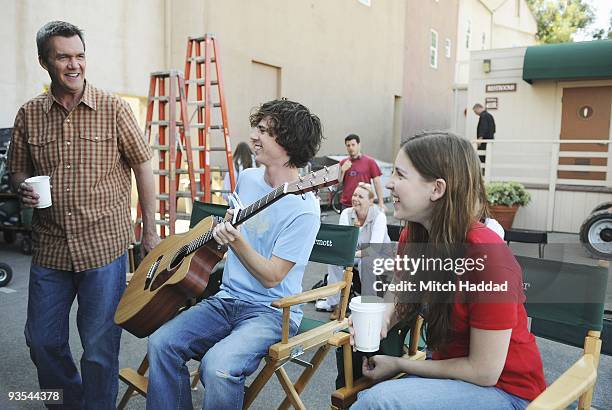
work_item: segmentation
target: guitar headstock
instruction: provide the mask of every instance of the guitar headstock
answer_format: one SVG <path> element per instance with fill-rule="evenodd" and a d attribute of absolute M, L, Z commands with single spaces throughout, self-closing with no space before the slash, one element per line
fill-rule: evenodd
<path fill-rule="evenodd" d="M 336 184 L 339 180 L 341 170 L 339 164 L 327 167 L 324 167 L 320 170 L 311 172 L 302 176 L 297 180 L 287 184 L 285 189 L 285 193 L 300 194 L 316 190 L 320 188 Z"/>

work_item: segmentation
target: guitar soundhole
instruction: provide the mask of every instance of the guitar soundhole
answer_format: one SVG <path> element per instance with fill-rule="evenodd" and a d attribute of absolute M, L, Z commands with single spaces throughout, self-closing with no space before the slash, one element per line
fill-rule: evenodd
<path fill-rule="evenodd" d="M 170 270 L 174 270 L 180 266 L 183 260 L 187 254 L 188 250 L 186 246 L 181 247 L 177 253 L 176 253 L 169 266 Z"/>
<path fill-rule="evenodd" d="M 165 270 L 161 272 L 154 278 L 150 291 L 154 291 L 162 285 L 169 279 L 171 278 L 174 272 L 172 271 Z"/>

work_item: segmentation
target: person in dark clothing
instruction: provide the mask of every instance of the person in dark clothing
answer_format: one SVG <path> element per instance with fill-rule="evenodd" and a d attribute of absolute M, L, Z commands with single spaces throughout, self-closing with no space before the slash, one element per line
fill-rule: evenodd
<path fill-rule="evenodd" d="M 481 104 L 478 103 L 473 106 L 473 110 L 475 114 L 479 116 L 479 119 L 477 127 L 477 140 L 490 140 L 494 139 L 494 135 L 496 130 L 494 118 Z M 478 150 L 486 149 L 486 144 L 478 144 Z M 481 163 L 485 163 L 485 155 L 479 156 Z"/>

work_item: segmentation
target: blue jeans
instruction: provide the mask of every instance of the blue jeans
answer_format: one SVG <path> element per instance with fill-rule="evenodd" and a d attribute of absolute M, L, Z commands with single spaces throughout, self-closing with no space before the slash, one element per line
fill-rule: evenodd
<path fill-rule="evenodd" d="M 32 264 L 30 274 L 27 319 L 25 330 L 26 343 L 30 349 L 31 358 L 37 368 L 40 389 L 63 389 L 63 408 L 112 409 L 116 408 L 116 398 L 118 390 L 118 359 L 121 330 L 113 321 L 116 308 L 125 289 L 126 277 L 126 254 L 102 267 L 79 272 L 55 270 Z M 77 325 L 83 349 L 80 374 L 73 360 L 69 345 L 69 314 L 76 295 L 78 299 Z"/>
<path fill-rule="evenodd" d="M 478 410 L 504 410 L 525 409 L 530 401 L 515 396 L 495 387 L 484 387 L 463 381 L 446 379 L 433 379 L 409 376 L 400 379 L 386 381 L 378 384 L 369 389 L 359 393 L 357 401 L 350 409 L 355 410 L 365 409 L 370 410 L 383 409 L 387 410 L 400 409 L 436 409 L 440 410 L 445 409 L 459 410 L 463 409 Z"/>
<path fill-rule="evenodd" d="M 192 409 L 189 373 L 185 362 L 202 357 L 200 365 L 200 378 L 205 388 L 203 408 L 219 410 L 226 409 L 242 409 L 245 378 L 254 372 L 272 344 L 280 341 L 282 333 L 282 314 L 266 306 L 234 299 L 224 299 L 215 296 L 204 300 L 195 306 L 181 313 L 150 336 L 148 343 L 149 377 L 147 400 L 147 410 Z M 298 327 L 291 322 L 290 335 L 297 333 Z"/>

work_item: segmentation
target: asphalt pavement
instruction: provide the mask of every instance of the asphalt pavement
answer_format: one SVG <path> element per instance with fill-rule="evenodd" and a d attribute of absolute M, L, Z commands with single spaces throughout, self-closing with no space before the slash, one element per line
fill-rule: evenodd
<path fill-rule="evenodd" d="M 28 275 L 31 257 L 21 254 L 19 243 L 7 244 L 0 237 L 0 261 L 9 264 L 15 273 L 9 286 L 0 289 L 0 409 L 36 409 L 44 407 L 39 403 L 31 401 L 17 402 L 8 400 L 8 392 L 37 392 L 38 386 L 35 368 L 30 360 L 23 333 L 26 318 Z M 308 409 L 329 409 L 330 396 L 334 389 L 336 374 L 335 353 L 330 352 L 301 396 Z M 553 381 L 581 355 L 581 349 L 571 347 L 538 338 L 538 345 L 543 359 L 547 383 Z M 545 253 L 546 258 L 556 253 L 555 248 L 563 249 L 564 259 L 578 263 L 595 264 L 578 245 L 577 235 L 549 234 L 549 244 Z M 599 375 L 593 403 L 594 407 L 600 409 L 612 409 L 612 357 L 600 356 Z M 137 367 L 146 351 L 146 339 L 139 339 L 123 331 L 120 356 L 120 367 Z M 256 409 L 268 409 L 278 407 L 285 394 L 274 376 L 262 391 L 252 407 Z M 73 356 L 77 364 L 82 352 L 75 321 L 77 305 L 76 300 L 71 313 L 70 342 Z M 303 289 L 308 289 L 326 273 L 326 265 L 309 264 L 303 280 Z M 537 245 L 513 244 L 514 253 L 537 257 Z M 314 311 L 314 304 L 307 304 L 303 308 L 306 317 L 325 320 L 329 314 Z M 192 393 L 194 408 L 201 408 L 204 390 L 201 385 Z M 139 396 L 133 398 L 128 405 L 127 409 L 145 409 L 145 400 Z M 302 368 L 289 362 L 285 368 L 294 381 Z M 612 284 L 609 279 L 606 308 L 612 308 Z M 330 213 L 322 219 L 328 223 L 337 223 L 337 215 Z M 120 383 L 120 397 L 125 390 L 125 385 Z M 190 368 L 197 368 L 197 362 L 190 362 Z M 310 359 L 311 353 L 303 355 L 305 360 Z M 248 383 L 255 377 L 250 376 Z"/>

